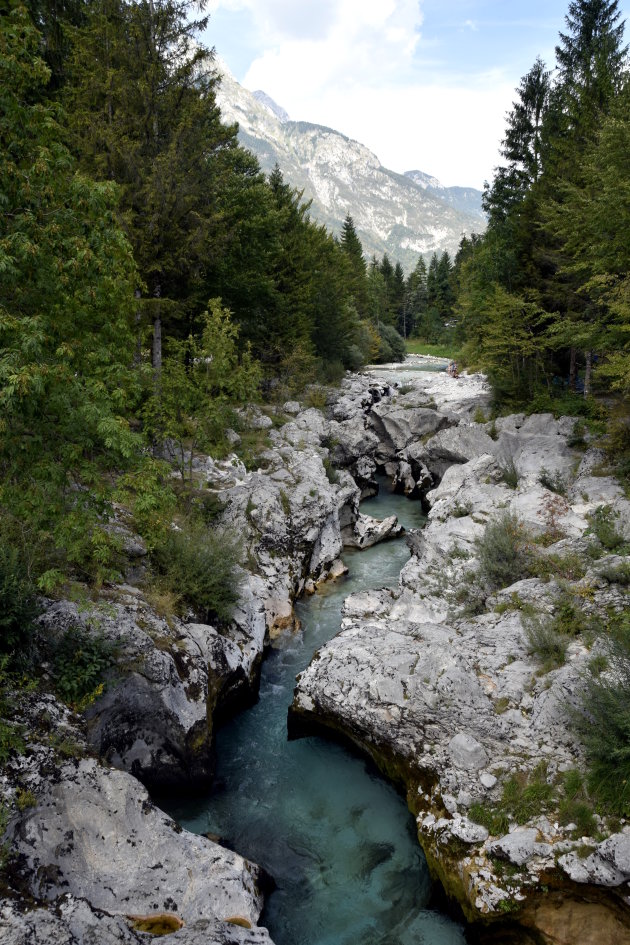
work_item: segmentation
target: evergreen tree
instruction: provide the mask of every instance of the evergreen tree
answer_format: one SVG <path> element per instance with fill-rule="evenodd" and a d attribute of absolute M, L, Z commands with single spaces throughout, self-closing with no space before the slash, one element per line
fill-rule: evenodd
<path fill-rule="evenodd" d="M 367 289 L 367 268 L 363 252 L 363 248 L 356 231 L 352 217 L 348 214 L 343 223 L 340 241 L 341 248 L 347 257 L 349 266 L 348 277 L 349 288 L 359 315 L 363 317 L 367 315 L 368 306 Z"/>
<path fill-rule="evenodd" d="M 518 98 L 507 118 L 507 128 L 501 151 L 508 163 L 496 170 L 492 187 L 486 185 L 483 197 L 483 206 L 490 219 L 490 225 L 504 221 L 512 208 L 523 200 L 528 190 L 539 178 L 542 168 L 542 143 L 543 125 L 550 94 L 550 75 L 541 59 L 537 58 L 530 72 L 523 77 L 517 90 Z"/>
<path fill-rule="evenodd" d="M 121 185 L 121 205 L 141 277 L 138 286 L 153 325 L 153 365 L 159 372 L 163 330 L 185 336 L 204 306 L 207 288 L 203 280 L 208 259 L 221 250 L 224 237 L 217 206 L 230 170 L 230 151 L 236 148 L 236 128 L 222 125 L 215 97 L 216 78 L 210 53 L 196 44 L 195 38 L 208 19 L 189 19 L 194 4 L 188 0 L 158 0 L 129 4 L 121 0 L 103 0 L 91 13 L 87 26 L 77 33 L 72 80 L 67 90 L 75 142 L 85 168 L 97 177 L 114 180 Z"/>
<path fill-rule="evenodd" d="M 562 100 L 569 132 L 572 138 L 581 143 L 590 136 L 600 114 L 607 111 L 609 103 L 619 89 L 628 47 L 623 46 L 624 26 L 618 6 L 618 0 L 572 0 L 566 17 L 567 33 L 560 33 L 560 41 L 555 50 L 559 73 L 559 87 L 562 91 Z"/>

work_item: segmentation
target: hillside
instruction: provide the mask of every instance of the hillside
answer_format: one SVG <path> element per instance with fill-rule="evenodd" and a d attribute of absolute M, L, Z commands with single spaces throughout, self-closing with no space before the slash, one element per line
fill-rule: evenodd
<path fill-rule="evenodd" d="M 402 175 L 383 167 L 375 154 L 363 145 L 330 128 L 319 125 L 289 120 L 285 111 L 263 92 L 250 93 L 237 82 L 222 62 L 219 67 L 223 77 L 217 97 L 225 120 L 239 123 L 239 142 L 256 155 L 264 171 L 269 172 L 277 162 L 286 180 L 304 192 L 304 198 L 312 200 L 312 217 L 338 234 L 346 214 L 351 213 L 366 254 L 381 256 L 386 252 L 409 272 L 416 263 L 418 254 L 429 256 L 435 251 L 447 250 L 454 255 L 463 233 L 482 232 L 485 228 L 485 218 L 481 210 L 481 192 L 468 188 L 446 188 L 438 181 L 419 171 L 410 171 Z"/>

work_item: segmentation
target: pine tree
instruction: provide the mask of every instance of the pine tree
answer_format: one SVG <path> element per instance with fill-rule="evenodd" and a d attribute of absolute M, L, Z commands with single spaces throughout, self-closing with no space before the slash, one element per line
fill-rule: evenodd
<path fill-rule="evenodd" d="M 411 336 L 419 325 L 426 311 L 427 303 L 427 269 L 424 258 L 420 256 L 415 268 L 407 279 L 403 304 L 403 317 L 402 334 L 404 338 Z"/>
<path fill-rule="evenodd" d="M 363 252 L 363 248 L 356 231 L 352 217 L 348 214 L 343 223 L 340 241 L 340 245 L 349 262 L 348 283 L 357 311 L 361 317 L 366 317 L 368 309 L 367 284 L 367 268 Z"/>
<path fill-rule="evenodd" d="M 563 90 L 563 100 L 570 133 L 580 141 L 589 136 L 594 126 L 598 124 L 598 115 L 606 111 L 609 103 L 619 89 L 628 47 L 623 47 L 624 24 L 618 6 L 618 0 L 572 0 L 566 17 L 567 33 L 560 33 L 560 41 L 555 50 L 559 73 L 558 85 Z"/>
<path fill-rule="evenodd" d="M 507 129 L 500 153 L 509 163 L 496 169 L 492 187 L 486 186 L 483 198 L 484 210 L 488 213 L 491 225 L 504 221 L 512 208 L 523 200 L 528 190 L 539 178 L 542 168 L 542 145 L 543 125 L 550 94 L 550 75 L 541 59 L 537 58 L 531 70 L 523 77 L 517 90 L 518 98 L 507 118 Z"/>
<path fill-rule="evenodd" d="M 188 19 L 194 5 L 190 0 L 159 0 L 129 4 L 121 0 L 104 0 L 93 8 L 87 26 L 77 34 L 71 85 L 66 89 L 75 142 L 85 169 L 100 178 L 114 180 L 121 186 L 121 204 L 141 279 L 143 306 L 153 324 L 153 364 L 160 371 L 162 330 L 185 337 L 205 303 L 207 290 L 204 281 L 207 260 L 220 251 L 225 237 L 218 206 L 230 168 L 230 152 L 237 147 L 236 128 L 222 125 L 215 97 L 216 78 L 210 53 L 195 43 L 195 37 L 205 26 L 208 18 Z"/>

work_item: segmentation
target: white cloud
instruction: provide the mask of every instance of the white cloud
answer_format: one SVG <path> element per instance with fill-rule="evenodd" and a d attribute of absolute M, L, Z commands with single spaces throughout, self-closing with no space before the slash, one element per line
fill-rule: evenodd
<path fill-rule="evenodd" d="M 499 75 L 478 76 L 476 81 L 451 79 L 427 81 L 428 64 L 421 39 L 422 10 L 420 0 L 321 0 L 299 3 L 294 0 L 213 0 L 214 6 L 248 11 L 259 38 L 261 52 L 252 62 L 242 83 L 248 88 L 266 90 L 293 118 L 331 126 L 375 150 L 384 165 L 401 172 L 415 167 L 433 174 L 448 184 L 481 185 L 497 162 L 497 147 L 503 132 L 504 115 L 512 100 L 514 82 Z M 475 28 L 471 20 L 466 27 Z"/>

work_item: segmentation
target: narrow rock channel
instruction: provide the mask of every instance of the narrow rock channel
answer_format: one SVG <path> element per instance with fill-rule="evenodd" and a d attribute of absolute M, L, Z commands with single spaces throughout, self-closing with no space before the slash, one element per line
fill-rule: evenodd
<path fill-rule="evenodd" d="M 350 574 L 298 603 L 296 608 L 302 631 L 281 637 L 263 665 L 259 702 L 224 727 L 217 737 L 218 771 L 213 793 L 201 800 L 171 807 L 169 812 L 189 830 L 217 835 L 237 851 L 265 867 L 277 884 L 261 920 L 277 945 L 353 945 L 358 942 L 410 945 L 428 941 L 433 945 L 460 945 L 465 941 L 462 930 L 449 919 L 427 908 L 431 885 L 424 857 L 417 843 L 414 822 L 402 797 L 367 763 L 336 744 L 314 737 L 287 742 L 286 718 L 297 674 L 307 666 L 313 652 L 339 631 L 342 604 L 347 594 L 371 588 L 394 586 L 410 553 L 402 537 L 362 551 L 348 551 L 344 557 Z M 420 504 L 391 493 L 383 479 L 378 497 L 365 503 L 362 509 L 380 520 L 395 513 L 406 529 L 418 528 L 424 520 Z"/>

